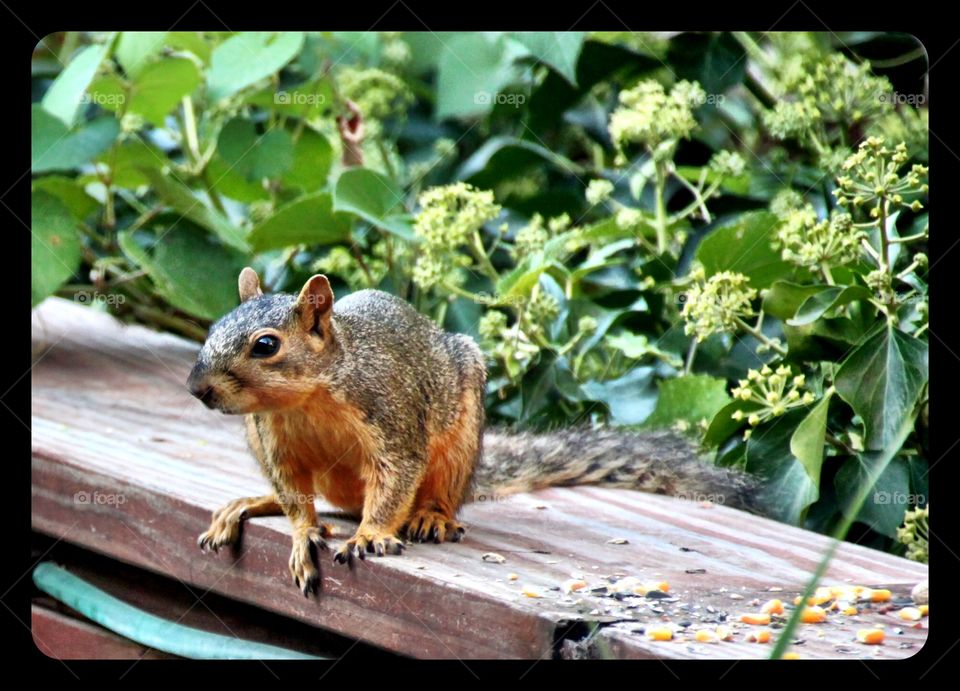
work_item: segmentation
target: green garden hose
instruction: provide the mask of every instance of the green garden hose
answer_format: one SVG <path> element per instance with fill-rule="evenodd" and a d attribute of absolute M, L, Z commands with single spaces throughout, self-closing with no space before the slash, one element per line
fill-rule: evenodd
<path fill-rule="evenodd" d="M 101 626 L 119 635 L 152 649 L 187 658 L 206 659 L 325 659 L 286 649 L 208 632 L 166 620 L 127 604 L 50 562 L 43 562 L 33 570 L 33 580 L 40 590 L 82 614 Z"/>

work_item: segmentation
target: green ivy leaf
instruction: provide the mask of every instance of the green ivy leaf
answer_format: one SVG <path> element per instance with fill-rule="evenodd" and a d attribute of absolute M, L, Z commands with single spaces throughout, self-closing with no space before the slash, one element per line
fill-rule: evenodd
<path fill-rule="evenodd" d="M 519 80 L 522 68 L 515 64 L 517 59 L 530 53 L 518 42 L 505 35 L 491 32 L 472 32 L 454 35 L 447 41 L 439 58 L 437 82 L 436 118 L 480 116 L 490 111 L 497 94 L 506 86 Z"/>
<path fill-rule="evenodd" d="M 217 149 L 220 156 L 231 172 L 242 177 L 250 182 L 259 182 L 264 179 L 276 179 L 292 169 L 295 158 L 295 149 L 291 134 L 277 127 L 259 135 L 253 122 L 244 118 L 234 118 L 223 127 L 219 135 Z"/>
<path fill-rule="evenodd" d="M 791 440 L 799 423 L 805 415 L 804 410 L 793 410 L 754 429 L 746 445 L 747 471 L 757 475 L 763 480 L 763 487 L 759 498 L 762 505 L 766 507 L 770 516 L 778 520 L 795 525 L 800 525 L 808 507 L 818 499 L 819 493 L 803 464 L 791 453 Z"/>
<path fill-rule="evenodd" d="M 183 31 L 181 32 L 168 32 L 166 43 L 171 47 L 183 51 L 189 52 L 196 56 L 199 60 L 205 64 L 209 64 L 212 52 L 210 43 L 206 40 L 201 32 L 191 31 Z"/>
<path fill-rule="evenodd" d="M 856 285 L 848 286 L 829 286 L 807 297 L 798 309 L 794 317 L 787 322 L 792 326 L 802 326 L 810 324 L 819 319 L 827 312 L 855 301 L 869 299 L 872 295 L 871 291 L 862 286 Z"/>
<path fill-rule="evenodd" d="M 928 349 L 925 343 L 892 327 L 886 326 L 878 330 L 847 357 L 837 373 L 835 384 L 838 393 L 865 422 L 865 445 L 868 450 L 880 450 L 890 444 L 896 431 L 904 418 L 914 415 L 917 402 L 928 379 Z"/>
<path fill-rule="evenodd" d="M 775 281 L 791 274 L 792 269 L 771 246 L 774 231 L 779 222 L 776 216 L 766 211 L 755 211 L 746 213 L 713 229 L 702 241 L 696 251 L 696 257 L 704 266 L 707 276 L 723 271 L 733 271 L 747 275 L 753 288 L 760 289 L 767 288 Z"/>
<path fill-rule="evenodd" d="M 135 137 L 125 139 L 119 144 L 98 158 L 98 162 L 108 171 L 113 185 L 128 189 L 133 189 L 150 184 L 150 180 L 142 173 L 141 168 L 145 167 L 157 170 L 159 175 L 159 168 L 168 164 L 168 160 L 165 154 L 143 140 Z M 109 167 L 112 162 L 112 171 Z"/>
<path fill-rule="evenodd" d="M 67 207 L 74 218 L 80 220 L 85 220 L 101 208 L 98 201 L 85 192 L 83 188 L 75 179 L 57 175 L 49 175 L 35 179 L 32 183 L 33 192 L 41 191 L 56 197 Z"/>
<path fill-rule="evenodd" d="M 865 502 L 857 515 L 856 520 L 867 525 L 873 530 L 892 538 L 896 537 L 897 528 L 902 524 L 905 511 L 914 507 L 908 505 L 906 501 L 911 490 L 909 465 L 904 458 L 899 457 L 891 460 L 880 474 Z M 834 485 L 842 510 L 847 508 L 860 488 L 870 482 L 870 478 L 877 470 L 871 466 L 875 462 L 871 455 L 850 457 L 840 466 L 834 478 Z"/>
<path fill-rule="evenodd" d="M 298 188 L 307 193 L 315 192 L 326 185 L 333 159 L 333 149 L 329 141 L 325 136 L 309 127 L 305 127 L 294 141 L 294 155 L 291 167 L 280 176 L 284 185 Z"/>
<path fill-rule="evenodd" d="M 142 166 L 138 168 L 149 181 L 153 190 L 163 201 L 192 222 L 213 232 L 227 245 L 244 252 L 249 251 L 243 232 L 217 211 L 207 207 L 201 200 L 193 195 L 192 191 L 181 182 L 154 168 Z"/>
<path fill-rule="evenodd" d="M 416 240 L 412 227 L 411 219 L 402 206 L 403 192 L 392 180 L 374 171 L 364 168 L 352 168 L 343 172 L 337 180 L 333 195 L 335 210 L 350 213 L 409 242 Z"/>
<path fill-rule="evenodd" d="M 747 424 L 746 419 L 737 421 L 731 416 L 739 409 L 746 415 L 762 407 L 757 403 L 734 399 L 715 414 L 704 436 L 703 442 L 706 447 L 711 448 L 718 447 Z"/>
<path fill-rule="evenodd" d="M 210 69 L 207 78 L 207 95 L 213 101 L 222 100 L 279 71 L 299 53 L 304 43 L 304 32 L 242 32 L 228 39 L 213 50 Z"/>
<path fill-rule="evenodd" d="M 166 117 L 179 103 L 183 97 L 191 94 L 201 81 L 201 76 L 194 62 L 187 58 L 175 58 L 171 57 L 158 60 L 147 65 L 140 70 L 131 87 L 130 94 L 129 112 L 138 113 L 154 126 L 163 127 Z"/>
<path fill-rule="evenodd" d="M 74 129 L 70 130 L 59 120 L 38 105 L 32 107 L 32 173 L 39 173 L 57 170 L 72 170 L 88 163 L 110 146 L 117 138 L 120 128 L 116 118 L 112 116 L 101 117 Z"/>
<path fill-rule="evenodd" d="M 167 32 L 131 31 L 133 32 L 122 32 L 119 36 L 115 51 L 115 58 L 128 76 L 135 79 L 139 77 L 154 56 L 162 50 L 167 37 Z"/>
<path fill-rule="evenodd" d="M 54 81 L 45 94 L 41 102 L 43 108 L 62 123 L 67 128 L 71 128 L 76 122 L 79 113 L 84 104 L 84 97 L 97 71 L 110 49 L 112 39 L 103 44 L 87 46 L 78 53 Z"/>
<path fill-rule="evenodd" d="M 668 427 L 680 419 L 696 426 L 702 418 L 710 420 L 731 401 L 726 389 L 726 381 L 722 379 L 703 374 L 704 375 L 690 375 L 659 381 L 659 397 L 654 411 L 645 424 L 651 427 Z"/>
<path fill-rule="evenodd" d="M 636 367 L 618 379 L 603 381 L 589 380 L 580 387 L 588 399 L 606 404 L 609 409 L 613 423 L 623 425 L 639 424 L 645 421 L 654 410 L 656 403 L 656 389 L 654 385 L 654 367 Z"/>
<path fill-rule="evenodd" d="M 350 237 L 350 225 L 348 217 L 343 214 L 334 212 L 332 197 L 327 193 L 316 193 L 302 197 L 278 210 L 275 214 L 253 228 L 248 239 L 255 252 L 281 248 L 299 244 L 317 245 L 330 244 L 343 241 Z"/>
<path fill-rule="evenodd" d="M 33 192 L 31 202 L 32 260 L 32 304 L 35 306 L 58 289 L 61 285 L 78 271 L 81 258 L 81 246 L 76 227 L 76 220 L 67 206 L 56 197 L 41 190 Z"/>
<path fill-rule="evenodd" d="M 138 244 L 131 232 L 119 233 L 118 242 L 125 255 L 147 273 L 159 294 L 176 308 L 201 319 L 214 320 L 233 309 L 238 303 L 236 277 L 245 265 L 246 256 L 217 242 L 203 229 L 186 222 L 178 222 L 163 231 L 162 239 L 156 243 L 152 254 Z"/>
<path fill-rule="evenodd" d="M 763 300 L 763 308 L 766 313 L 782 321 L 786 321 L 794 317 L 800 307 L 809 297 L 830 288 L 826 285 L 803 285 L 783 280 L 779 280 L 772 283 Z"/>
<path fill-rule="evenodd" d="M 798 459 L 805 469 L 810 480 L 819 492 L 822 463 L 823 463 L 829 404 L 834 391 L 830 391 L 815 405 L 797 427 L 790 440 L 790 452 Z"/>
<path fill-rule="evenodd" d="M 511 36 L 527 48 L 536 59 L 548 65 L 559 73 L 572 85 L 576 87 L 576 68 L 586 35 L 584 32 L 564 31 L 566 32 L 511 32 Z"/>

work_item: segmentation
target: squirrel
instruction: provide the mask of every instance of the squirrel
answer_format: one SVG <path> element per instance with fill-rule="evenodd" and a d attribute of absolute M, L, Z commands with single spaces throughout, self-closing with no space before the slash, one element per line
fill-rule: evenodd
<path fill-rule="evenodd" d="M 459 508 L 473 497 L 504 495 L 552 486 L 590 484 L 685 496 L 712 494 L 728 505 L 753 510 L 756 484 L 750 475 L 702 463 L 685 440 L 664 431 L 639 434 L 606 429 L 572 428 L 537 434 L 484 428 L 486 369 L 483 353 L 470 336 L 446 332 L 399 297 L 375 289 L 359 290 L 336 302 L 327 277 L 314 274 L 298 294 L 263 294 L 257 273 L 248 266 L 239 274 L 240 305 L 213 324 L 186 383 L 191 393 L 209 408 L 245 416 L 247 442 L 274 491 L 270 495 L 232 500 L 213 514 L 211 525 L 197 540 L 201 548 L 215 550 L 238 542 L 243 520 L 259 516 L 286 514 L 293 527 L 289 569 L 296 586 L 307 596 L 318 591 L 317 549 L 325 550 L 333 527 L 318 522 L 313 500 L 317 495 L 361 520 L 355 533 L 334 554 L 334 563 L 349 564 L 367 554 L 400 554 L 407 541 L 459 541 L 466 530 L 456 519 Z"/>

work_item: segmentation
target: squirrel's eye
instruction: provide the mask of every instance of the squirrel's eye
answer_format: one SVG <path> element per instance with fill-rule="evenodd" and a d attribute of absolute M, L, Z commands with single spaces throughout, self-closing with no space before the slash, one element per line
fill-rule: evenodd
<path fill-rule="evenodd" d="M 274 355 L 280 347 L 280 340 L 274 336 L 264 335 L 259 338 L 254 342 L 251 353 L 253 357 L 268 357 Z"/>

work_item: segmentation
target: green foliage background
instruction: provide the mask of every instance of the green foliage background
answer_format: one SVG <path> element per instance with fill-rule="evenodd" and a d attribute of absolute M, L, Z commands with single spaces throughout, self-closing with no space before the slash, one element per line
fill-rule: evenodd
<path fill-rule="evenodd" d="M 127 32 L 50 35 L 36 49 L 33 64 L 33 303 L 55 294 L 202 341 L 208 324 L 237 305 L 236 276 L 245 264 L 256 266 L 271 291 L 294 291 L 314 272 L 328 273 L 339 296 L 366 286 L 395 292 L 447 328 L 473 334 L 489 355 L 488 414 L 493 421 L 536 428 L 587 421 L 633 426 L 668 426 L 697 438 L 718 464 L 739 466 L 766 479 L 771 508 L 779 519 L 826 532 L 857 510 L 858 540 L 893 550 L 905 511 L 927 495 L 926 190 L 927 131 L 924 95 L 909 92 L 925 69 L 922 47 L 908 36 L 861 33 L 834 34 L 497 32 L 477 33 Z M 362 124 L 362 165 L 347 165 L 338 119 L 349 122 L 356 111 Z M 878 476 L 871 498 L 859 508 L 852 498 Z"/>

